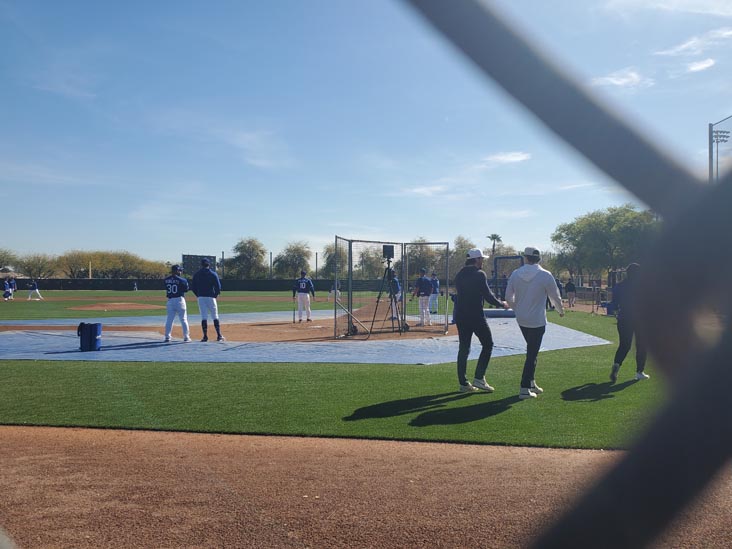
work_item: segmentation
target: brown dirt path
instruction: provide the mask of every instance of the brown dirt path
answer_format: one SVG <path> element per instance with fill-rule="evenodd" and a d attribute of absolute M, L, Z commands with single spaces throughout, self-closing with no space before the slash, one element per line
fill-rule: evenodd
<path fill-rule="evenodd" d="M 467 445 L 333 439 L 244 436 L 22 427 L 0 427 L 0 494 L 0 524 L 20 547 L 129 548 L 230 547 L 400 547 L 523 547 L 600 474 L 622 457 L 622 452 L 558 450 Z M 659 541 L 659 547 L 727 547 L 732 535 L 732 475 L 728 469 L 707 494 Z"/>

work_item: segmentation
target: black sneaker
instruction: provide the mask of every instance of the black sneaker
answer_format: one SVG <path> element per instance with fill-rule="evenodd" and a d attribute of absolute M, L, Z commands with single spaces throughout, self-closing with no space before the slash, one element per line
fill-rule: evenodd
<path fill-rule="evenodd" d="M 208 337 L 207 336 L 203 336 L 203 339 L 202 337 L 201 342 L 206 342 L 208 341 Z"/>
<path fill-rule="evenodd" d="M 225 340 L 224 336 L 220 335 L 218 335 L 217 340 L 217 341 L 222 342 L 220 341 L 225 341 Z"/>
<path fill-rule="evenodd" d="M 610 375 L 610 379 L 613 384 L 617 381 L 618 375 L 621 365 L 619 364 L 613 364 Z"/>

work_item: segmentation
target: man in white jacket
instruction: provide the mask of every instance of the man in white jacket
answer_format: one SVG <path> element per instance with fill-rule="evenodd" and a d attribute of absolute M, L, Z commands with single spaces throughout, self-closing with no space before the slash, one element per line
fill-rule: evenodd
<path fill-rule="evenodd" d="M 543 389 L 537 386 L 534 378 L 537 362 L 537 358 L 547 323 L 545 303 L 548 298 L 560 315 L 564 317 L 564 310 L 559 291 L 554 276 L 548 271 L 539 266 L 541 258 L 539 250 L 533 247 L 526 247 L 523 254 L 527 263 L 513 272 L 508 280 L 505 299 L 516 314 L 517 321 L 527 344 L 527 352 L 522 375 L 519 399 L 525 399 L 536 398 L 538 394 L 542 393 Z"/>

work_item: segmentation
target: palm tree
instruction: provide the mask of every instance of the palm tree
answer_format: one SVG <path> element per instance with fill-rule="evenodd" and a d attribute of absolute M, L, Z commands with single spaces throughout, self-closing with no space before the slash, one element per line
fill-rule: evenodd
<path fill-rule="evenodd" d="M 495 252 L 496 246 L 497 243 L 502 242 L 502 240 L 501 236 L 495 233 L 488 235 L 487 238 L 492 241 L 492 250 L 491 257 L 495 256 Z"/>

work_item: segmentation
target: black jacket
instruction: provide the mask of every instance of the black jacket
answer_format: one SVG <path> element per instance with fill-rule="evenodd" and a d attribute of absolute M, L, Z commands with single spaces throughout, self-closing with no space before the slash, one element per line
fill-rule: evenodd
<path fill-rule="evenodd" d="M 467 321 L 473 319 L 478 319 L 485 318 L 483 307 L 483 300 L 497 307 L 503 307 L 503 303 L 497 299 L 488 285 L 488 281 L 486 273 L 474 265 L 466 265 L 456 275 L 454 283 L 457 293 L 457 301 L 455 305 L 455 317 L 456 321 Z"/>

